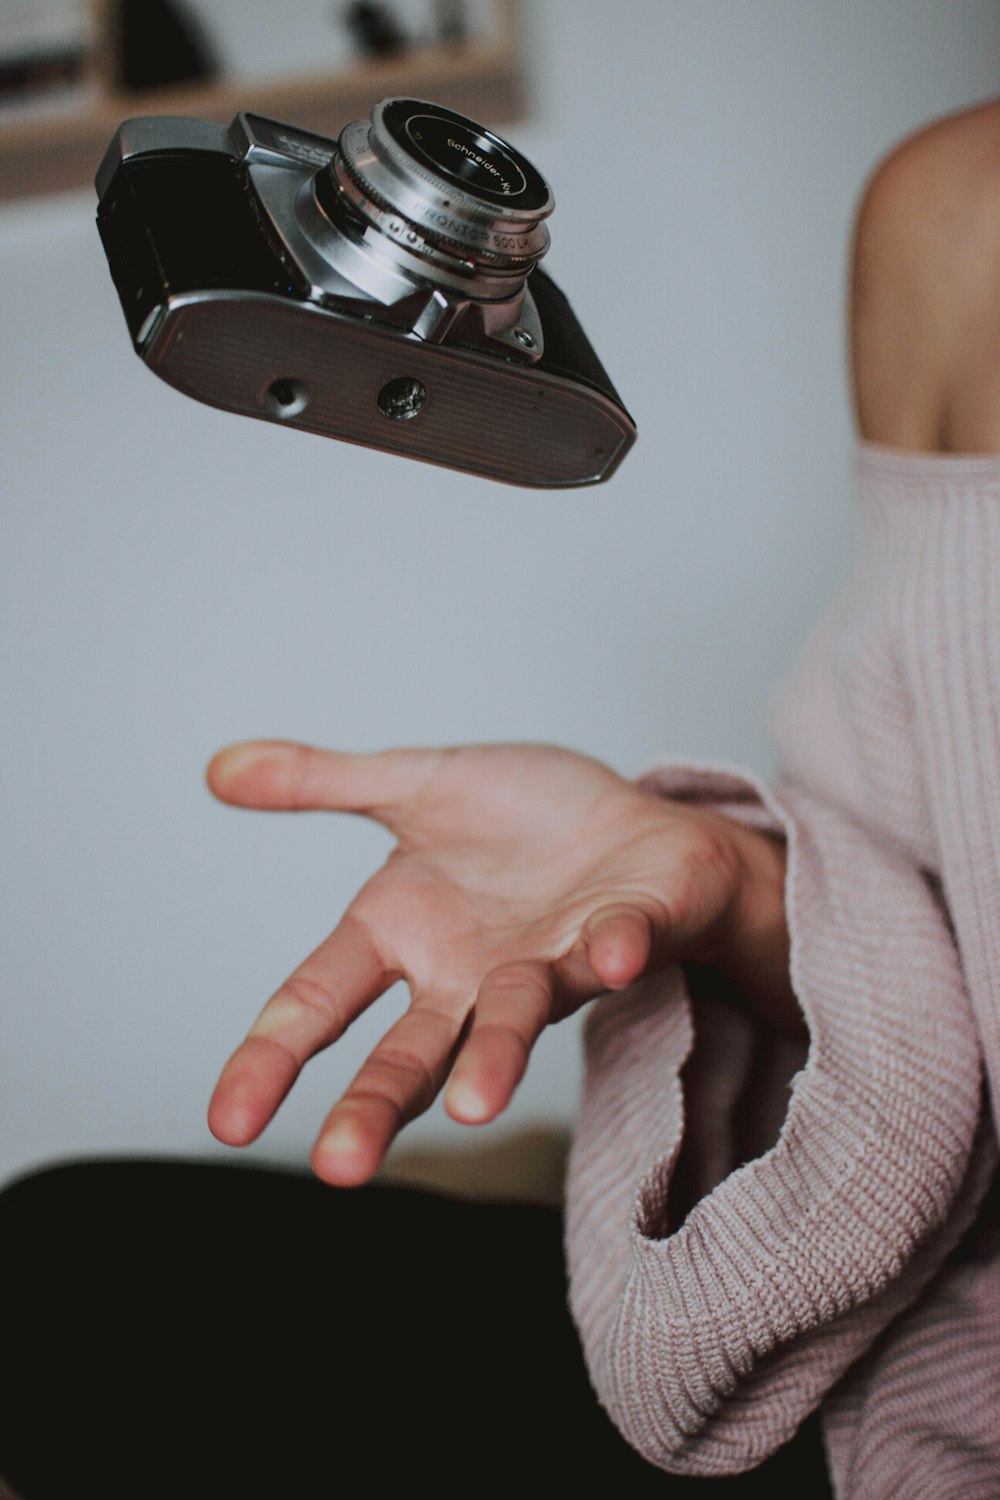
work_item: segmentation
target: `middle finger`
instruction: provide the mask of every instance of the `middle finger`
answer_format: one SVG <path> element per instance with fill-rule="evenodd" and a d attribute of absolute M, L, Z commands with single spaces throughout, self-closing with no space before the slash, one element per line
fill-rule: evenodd
<path fill-rule="evenodd" d="M 442 1007 L 417 1002 L 386 1033 L 326 1120 L 313 1151 L 312 1164 L 318 1176 L 334 1185 L 351 1186 L 367 1181 L 376 1172 L 388 1148 L 403 1126 L 430 1106 L 448 1076 L 469 1006 L 461 1003 Z"/>

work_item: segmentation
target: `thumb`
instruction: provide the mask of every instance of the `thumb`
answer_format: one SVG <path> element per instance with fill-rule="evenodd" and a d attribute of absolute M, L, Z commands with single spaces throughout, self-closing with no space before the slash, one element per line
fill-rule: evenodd
<path fill-rule="evenodd" d="M 209 788 L 218 799 L 226 803 L 265 810 L 330 810 L 365 814 L 393 829 L 398 812 L 416 793 L 439 758 L 440 751 L 417 749 L 404 749 L 367 753 L 346 753 L 289 742 L 264 740 L 244 742 L 227 747 L 215 754 L 205 773 Z"/>
<path fill-rule="evenodd" d="M 587 919 L 582 936 L 590 966 L 599 980 L 611 989 L 626 988 L 637 980 L 649 965 L 655 945 L 663 946 L 666 925 L 665 914 L 659 915 L 659 921 L 637 904 L 617 903 L 601 907 Z"/>

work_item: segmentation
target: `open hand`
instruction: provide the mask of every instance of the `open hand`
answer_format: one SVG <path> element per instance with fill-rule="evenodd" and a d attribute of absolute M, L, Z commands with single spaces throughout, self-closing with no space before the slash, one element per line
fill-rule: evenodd
<path fill-rule="evenodd" d="M 412 1005 L 382 1038 L 322 1127 L 312 1157 L 317 1175 L 334 1184 L 355 1185 L 372 1177 L 396 1134 L 445 1088 L 445 1107 L 454 1119 L 471 1124 L 490 1121 L 508 1105 L 541 1030 L 601 992 L 627 986 L 646 972 L 686 958 L 716 965 L 737 982 L 769 1018 L 797 1015 L 788 986 L 782 848 L 775 840 L 706 809 L 671 803 L 631 784 L 597 761 L 553 747 L 501 745 L 444 750 L 396 750 L 367 755 L 345 754 L 279 742 L 256 742 L 222 750 L 208 767 L 209 786 L 225 802 L 262 809 L 342 811 L 365 814 L 392 830 L 399 842 L 383 867 L 361 890 L 333 932 L 275 993 L 221 1075 L 210 1107 L 209 1126 L 227 1144 L 246 1144 L 264 1129 L 308 1058 L 335 1041 L 358 1015 L 400 977 L 409 983 Z"/>

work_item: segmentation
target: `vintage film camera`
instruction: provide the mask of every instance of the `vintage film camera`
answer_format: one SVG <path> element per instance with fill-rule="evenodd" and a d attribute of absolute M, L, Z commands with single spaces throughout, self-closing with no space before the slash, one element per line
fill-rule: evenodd
<path fill-rule="evenodd" d="M 228 129 L 188 118 L 148 117 L 124 122 L 97 172 L 99 230 L 135 347 L 150 369 L 183 392 L 215 406 L 515 484 L 557 488 L 599 482 L 611 475 L 635 439 L 635 427 L 560 289 L 536 265 L 548 248 L 551 189 L 530 162 L 496 134 L 440 105 L 392 98 L 344 129 L 337 142 L 250 114 L 239 114 Z"/>

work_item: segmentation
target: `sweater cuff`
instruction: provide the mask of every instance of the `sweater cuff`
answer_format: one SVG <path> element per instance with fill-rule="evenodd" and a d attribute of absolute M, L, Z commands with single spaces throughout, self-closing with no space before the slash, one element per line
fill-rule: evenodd
<path fill-rule="evenodd" d="M 981 1150 L 969 1166 L 981 1101 L 977 1040 L 948 926 L 926 878 L 844 815 L 793 785 L 772 791 L 730 770 L 667 766 L 645 776 L 642 785 L 675 799 L 701 802 L 788 839 L 787 893 L 793 985 L 809 1029 L 809 1049 L 775 1146 L 723 1179 L 675 1229 L 668 1220 L 667 1201 L 684 1131 L 685 1108 L 680 1075 L 698 1022 L 679 969 L 657 975 L 594 1006 L 587 1027 L 587 1069 L 581 1117 L 570 1164 L 567 1224 L 572 1303 L 597 1393 L 624 1434 L 649 1461 L 675 1473 L 722 1475 L 750 1469 L 790 1438 L 803 1419 L 931 1278 L 973 1217 L 993 1159 Z"/>

